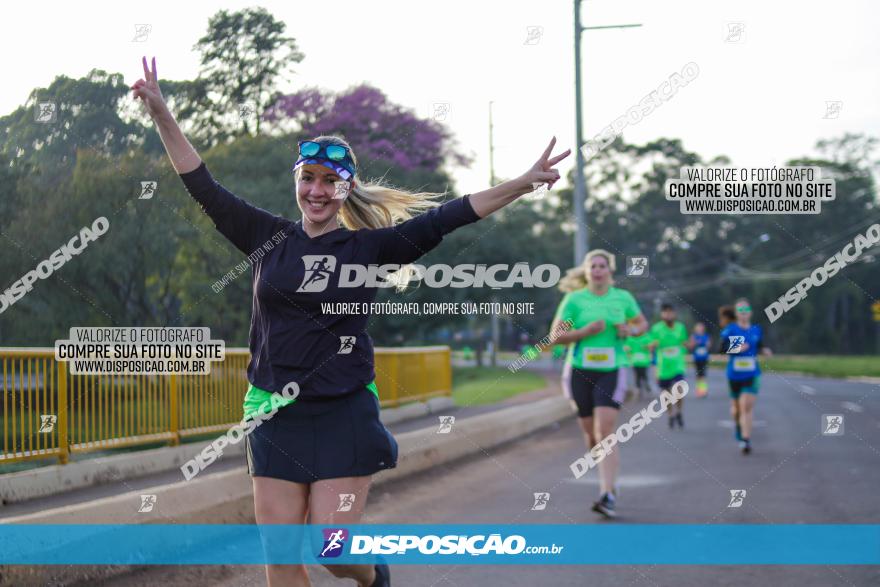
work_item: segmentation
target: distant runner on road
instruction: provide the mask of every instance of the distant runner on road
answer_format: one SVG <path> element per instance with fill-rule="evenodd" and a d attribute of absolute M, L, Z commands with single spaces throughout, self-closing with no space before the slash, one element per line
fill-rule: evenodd
<path fill-rule="evenodd" d="M 703 398 L 708 395 L 708 385 L 706 377 L 706 373 L 709 356 L 709 350 L 711 346 L 711 338 L 706 332 L 705 324 L 700 321 L 695 323 L 693 332 L 690 339 L 689 346 L 692 350 L 692 354 L 696 373 L 696 393 L 697 397 Z"/>
<path fill-rule="evenodd" d="M 627 338 L 624 344 L 624 349 L 629 356 L 635 375 L 635 383 L 638 393 L 638 398 L 642 399 L 650 397 L 652 393 L 648 372 L 651 362 L 651 350 L 648 346 L 651 340 L 650 335 L 645 334 Z"/>
<path fill-rule="evenodd" d="M 720 352 L 728 354 L 727 376 L 730 388 L 731 406 L 731 413 L 734 419 L 736 434 L 742 454 L 751 453 L 751 435 L 754 406 L 760 385 L 760 367 L 758 361 L 758 354 L 772 355 L 770 349 L 763 346 L 763 334 L 760 326 L 751 324 L 752 309 L 748 300 L 740 297 L 735 304 L 735 321 L 725 326 L 720 335 Z M 730 315 L 725 311 L 726 320 Z"/>
<path fill-rule="evenodd" d="M 657 351 L 658 363 L 658 385 L 661 391 L 667 391 L 671 393 L 672 388 L 677 382 L 685 380 L 686 363 L 685 359 L 686 353 L 685 345 L 688 339 L 686 327 L 680 322 L 676 320 L 676 312 L 674 306 L 669 303 L 664 303 L 661 308 L 661 321 L 654 324 L 648 334 L 651 338 L 650 347 Z M 683 397 L 676 402 L 668 407 L 669 426 L 671 430 L 677 422 L 679 428 L 683 428 Z"/>

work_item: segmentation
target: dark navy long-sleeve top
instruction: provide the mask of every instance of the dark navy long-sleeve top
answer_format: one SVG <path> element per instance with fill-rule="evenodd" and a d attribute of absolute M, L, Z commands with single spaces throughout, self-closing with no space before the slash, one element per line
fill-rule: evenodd
<path fill-rule="evenodd" d="M 375 380 L 373 343 L 366 331 L 369 314 L 323 314 L 321 303 L 371 303 L 378 293 L 375 287 L 339 288 L 340 266 L 344 264 L 372 265 L 412 263 L 439 244 L 444 236 L 459 227 L 479 220 L 467 195 L 450 201 L 397 225 L 388 228 L 351 230 L 339 228 L 311 238 L 307 235 L 300 220 L 295 222 L 254 206 L 233 194 L 214 179 L 203 162 L 197 169 L 180 175 L 188 191 L 212 220 L 217 228 L 233 245 L 252 259 L 252 316 L 249 335 L 250 360 L 247 373 L 250 383 L 263 390 L 281 392 L 289 382 L 299 385 L 301 399 L 339 396 L 356 390 Z M 332 265 L 335 258 L 335 270 L 326 275 L 323 291 L 297 291 L 322 288 L 313 283 L 311 268 Z M 349 352 L 340 353 L 342 337 L 355 337 L 354 348 Z M 260 248 L 269 249 L 261 258 L 251 254 Z M 280 231 L 284 236 L 277 245 L 272 240 Z M 302 288 L 305 277 L 308 285 Z"/>

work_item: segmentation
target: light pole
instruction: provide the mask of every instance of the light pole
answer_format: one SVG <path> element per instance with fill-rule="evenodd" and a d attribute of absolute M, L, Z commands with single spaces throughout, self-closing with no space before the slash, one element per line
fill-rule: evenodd
<path fill-rule="evenodd" d="M 500 341 L 499 330 L 499 319 L 497 314 L 493 312 L 491 316 L 491 332 L 492 350 L 490 356 L 490 364 L 493 368 L 497 366 L 498 345 Z M 489 152 L 490 174 L 490 187 L 494 187 L 496 179 L 494 168 L 494 143 L 493 130 L 492 109 L 493 101 L 489 101 Z M 497 302 L 497 296 L 492 295 L 492 301 Z"/>
<path fill-rule="evenodd" d="M 576 133 L 576 171 L 574 195 L 574 213 L 577 225 L 574 247 L 574 266 L 580 265 L 588 249 L 588 238 L 585 213 L 585 201 L 588 195 L 583 169 L 585 163 L 581 149 L 584 143 L 582 133 L 582 104 L 580 56 L 581 32 L 587 30 L 640 27 L 642 24 L 613 25 L 588 27 L 581 26 L 580 13 L 580 6 L 581 0 L 574 0 L 575 52 L 575 77 Z"/>

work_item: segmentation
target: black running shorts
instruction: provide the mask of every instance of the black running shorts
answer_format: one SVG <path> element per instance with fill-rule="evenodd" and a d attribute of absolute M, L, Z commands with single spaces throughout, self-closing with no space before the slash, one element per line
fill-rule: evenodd
<path fill-rule="evenodd" d="M 327 399 L 299 399 L 289 405 L 279 408 L 277 413 L 254 429 L 246 438 L 248 472 L 253 476 L 261 476 L 308 484 L 322 479 L 365 476 L 396 466 L 398 451 L 397 442 L 379 419 L 379 402 L 375 395 L 365 387 L 358 391 L 344 396 Z"/>
<path fill-rule="evenodd" d="M 625 390 L 623 386 L 619 385 L 618 370 L 608 371 L 599 371 L 586 369 L 572 368 L 571 383 L 572 398 L 576 403 L 579 417 L 592 417 L 594 407 L 608 407 L 620 409 L 622 403 Z"/>

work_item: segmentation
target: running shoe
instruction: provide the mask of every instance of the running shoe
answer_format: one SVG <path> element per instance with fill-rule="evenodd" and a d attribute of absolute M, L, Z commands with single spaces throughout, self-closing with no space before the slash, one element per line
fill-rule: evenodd
<path fill-rule="evenodd" d="M 751 451 L 751 445 L 749 440 L 747 439 L 742 439 L 744 440 L 740 440 L 739 445 L 740 451 L 741 449 L 742 454 L 749 454 Z"/>
<path fill-rule="evenodd" d="M 390 570 L 388 565 L 380 558 L 384 562 L 374 565 L 375 571 L 375 579 L 371 586 L 372 587 L 390 587 Z"/>
<path fill-rule="evenodd" d="M 697 397 L 703 398 L 707 397 L 708 391 L 708 387 L 706 381 L 701 381 L 697 383 Z"/>
<path fill-rule="evenodd" d="M 605 492 L 598 501 L 594 503 L 592 510 L 603 515 L 611 520 L 616 517 L 615 504 L 616 499 L 610 494 Z"/>

